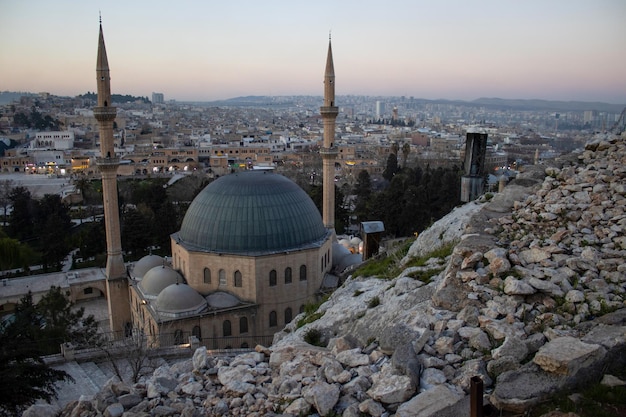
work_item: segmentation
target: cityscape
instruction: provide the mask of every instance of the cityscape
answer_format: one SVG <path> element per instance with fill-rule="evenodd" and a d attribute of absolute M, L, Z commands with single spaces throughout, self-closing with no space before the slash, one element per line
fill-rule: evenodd
<path fill-rule="evenodd" d="M 624 130 L 624 108 L 620 105 L 597 103 L 483 99 L 470 102 L 417 99 L 413 97 L 385 97 L 339 96 L 340 109 L 336 130 L 338 153 L 336 180 L 341 184 L 352 181 L 361 169 L 375 176 L 381 176 L 393 143 L 411 146 L 405 163 L 433 167 L 460 164 L 467 130 L 481 130 L 489 135 L 489 171 L 516 165 L 530 164 L 578 149 L 596 133 Z M 321 98 L 313 96 L 249 96 L 215 102 L 189 103 L 166 99 L 162 93 L 152 93 L 150 97 L 121 96 L 113 101 L 118 109 L 115 133 L 115 153 L 121 157 L 120 175 L 168 175 L 198 172 L 219 176 L 240 169 L 267 168 L 288 171 L 314 181 L 322 166 L 318 153 L 323 128 L 318 110 Z M 95 175 L 94 161 L 98 154 L 98 133 L 93 111 L 96 96 L 86 93 L 76 97 L 59 97 L 45 93 L 24 95 L 4 93 L 0 97 L 20 97 L 2 106 L 0 125 L 5 152 L 0 161 L 2 173 L 42 174 L 70 178 L 76 175 Z M 36 129 L 37 117 L 45 128 Z"/>
<path fill-rule="evenodd" d="M 609 317 L 601 324 L 620 325 L 624 303 L 623 141 L 626 136 L 626 106 L 617 79 L 622 62 L 555 77 L 519 61 L 510 79 L 498 72 L 502 64 L 470 65 L 449 76 L 469 82 L 458 94 L 415 88 L 425 75 L 441 88 L 452 79 L 417 70 L 422 62 L 411 57 L 389 65 L 387 87 L 370 85 L 381 81 L 379 61 L 359 73 L 352 65 L 361 58 L 357 49 L 335 48 L 335 33 L 329 31 L 325 63 L 300 50 L 292 54 L 295 72 L 275 65 L 277 48 L 263 57 L 249 53 L 254 74 L 241 69 L 239 86 L 228 65 L 215 67 L 214 78 L 223 70 L 223 82 L 208 94 L 197 94 L 209 84 L 191 85 L 174 64 L 166 82 L 161 67 L 130 85 L 128 49 L 106 47 L 101 15 L 94 77 L 81 92 L 83 73 L 70 88 L 61 76 L 47 88 L 23 81 L 19 63 L 9 69 L 5 91 L 0 91 L 0 318 L 1 372 L 18 376 L 13 384 L 1 384 L 0 415 L 88 415 L 138 413 L 154 415 L 267 415 L 279 411 L 289 415 L 380 415 L 415 416 L 415 408 L 432 401 L 452 416 L 469 407 L 474 415 L 530 410 L 547 395 L 539 388 L 524 406 L 508 389 L 508 371 L 534 375 L 555 373 L 552 363 L 567 344 L 580 356 L 591 342 L 603 345 L 586 366 L 596 379 L 614 369 L 621 387 L 620 361 L 610 364 L 626 343 L 603 343 L 604 335 L 579 324 Z M 570 357 L 567 380 L 552 379 L 548 394 L 580 385 L 579 359 Z M 556 27 L 580 22 L 588 6 L 575 1 Z M 607 0 L 594 13 L 603 16 L 624 12 L 622 4 Z M 514 19 L 502 42 L 513 42 L 524 24 Z M 593 39 L 614 39 L 621 29 L 611 26 Z M 542 47 L 526 56 L 553 65 Z M 573 50 L 564 46 L 560 69 L 574 57 Z M 323 83 L 312 89 L 307 79 L 312 66 L 321 70 L 310 72 Z M 188 33 L 200 28 L 200 20 L 189 19 Z M 11 14 L 21 20 L 22 6 L 11 6 Z M 160 51 L 147 44 L 146 61 Z M 298 42 L 305 50 L 311 41 L 303 33 Z M 545 40 L 551 45 L 563 39 L 551 33 Z M 275 10 L 283 19 L 296 11 Z M 81 59 L 67 72 L 82 71 Z M 197 61 L 181 57 L 180 68 Z M 221 55 L 238 35 L 225 40 Z M 219 6 L 219 13 L 233 12 L 230 6 Z M 547 15 L 564 11 L 549 5 Z M 174 11 L 170 31 L 178 26 Z M 119 31 L 120 16 L 110 26 Z M 546 22 L 537 17 L 538 33 Z M 441 11 L 428 6 L 424 15 Z M 307 71 L 297 66 L 310 59 Z M 119 47 L 118 32 L 110 44 Z M 483 383 L 493 392 L 483 396 Z M 395 31 L 387 23 L 378 30 Z M 336 14 L 350 13 L 341 5 Z M 517 5 L 524 17 L 530 10 Z M 497 7 L 492 16 L 506 15 Z"/>

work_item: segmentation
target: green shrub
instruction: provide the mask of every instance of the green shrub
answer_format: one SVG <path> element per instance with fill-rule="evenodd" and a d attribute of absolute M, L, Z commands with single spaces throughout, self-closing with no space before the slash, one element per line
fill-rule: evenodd
<path fill-rule="evenodd" d="M 324 343 L 323 345 L 322 335 L 320 331 L 316 329 L 309 329 L 304 336 L 304 341 L 313 346 L 325 347 Z"/>
<path fill-rule="evenodd" d="M 368 306 L 369 308 L 373 308 L 379 305 L 380 305 L 380 300 L 378 296 L 376 296 L 369 300 Z"/>

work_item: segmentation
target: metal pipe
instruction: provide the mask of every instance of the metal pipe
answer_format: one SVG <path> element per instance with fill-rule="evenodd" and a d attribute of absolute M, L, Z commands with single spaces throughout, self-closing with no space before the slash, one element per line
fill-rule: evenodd
<path fill-rule="evenodd" d="M 483 417 L 483 379 L 479 376 L 474 376 L 471 378 L 470 393 L 470 417 Z"/>

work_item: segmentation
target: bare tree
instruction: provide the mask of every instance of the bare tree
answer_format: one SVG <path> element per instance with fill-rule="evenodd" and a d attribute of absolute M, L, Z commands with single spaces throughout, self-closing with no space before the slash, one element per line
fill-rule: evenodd
<path fill-rule="evenodd" d="M 125 381 L 133 383 L 137 383 L 142 377 L 150 374 L 157 368 L 157 360 L 149 354 L 154 347 L 145 335 L 143 331 L 137 331 L 131 336 L 119 340 L 105 341 L 99 346 L 105 355 L 113 371 L 120 381 Z"/>
<path fill-rule="evenodd" d="M 6 219 L 7 209 L 11 201 L 9 197 L 10 193 L 14 186 L 14 181 L 10 179 L 0 181 L 0 205 L 3 209 L 2 216 L 2 225 L 5 225 Z"/>

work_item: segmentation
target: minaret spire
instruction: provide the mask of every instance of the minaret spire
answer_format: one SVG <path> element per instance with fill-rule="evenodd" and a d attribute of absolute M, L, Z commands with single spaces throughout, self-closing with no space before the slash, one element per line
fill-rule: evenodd
<path fill-rule="evenodd" d="M 100 147 L 100 157 L 95 161 L 102 176 L 103 198 L 107 251 L 106 273 L 107 298 L 111 331 L 120 332 L 125 329 L 130 322 L 130 313 L 128 289 L 126 270 L 122 256 L 117 184 L 117 170 L 119 166 L 119 160 L 114 153 L 113 126 L 116 115 L 116 108 L 111 106 L 110 72 L 109 68 L 100 16 L 99 34 L 96 69 L 97 77 L 97 105 L 94 109 L 94 115 L 99 125 Z"/>
<path fill-rule="evenodd" d="M 335 186 L 334 182 L 335 168 L 334 166 L 337 153 L 337 150 L 334 144 L 335 134 L 335 121 L 338 114 L 338 109 L 335 105 L 335 76 L 330 31 L 327 57 L 324 78 L 324 100 L 323 105 L 320 109 L 324 127 L 323 138 L 323 146 L 320 151 L 323 161 L 323 204 L 322 215 L 324 224 L 326 228 L 334 230 Z"/>

